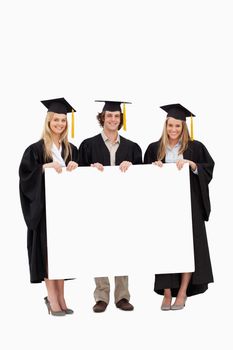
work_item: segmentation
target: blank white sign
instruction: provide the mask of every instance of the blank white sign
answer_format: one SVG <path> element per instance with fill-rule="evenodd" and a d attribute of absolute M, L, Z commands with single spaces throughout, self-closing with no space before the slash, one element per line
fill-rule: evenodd
<path fill-rule="evenodd" d="M 62 174 L 58 174 L 52 169 L 45 169 L 46 187 L 46 203 L 49 279 L 59 279 L 76 277 L 82 274 L 93 276 L 123 275 L 145 273 L 162 273 L 189 272 L 194 271 L 193 240 L 192 229 L 189 172 L 188 165 L 179 171 L 174 164 L 166 164 L 161 168 L 151 165 L 140 165 L 132 166 L 124 174 L 116 167 L 105 167 L 103 173 L 92 167 L 81 167 L 72 172 L 68 172 L 64 169 Z"/>

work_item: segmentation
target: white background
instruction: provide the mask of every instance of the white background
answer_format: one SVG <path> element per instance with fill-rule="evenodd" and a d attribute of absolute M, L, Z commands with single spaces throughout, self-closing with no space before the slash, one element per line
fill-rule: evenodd
<path fill-rule="evenodd" d="M 1 339 L 6 350 L 18 347 L 39 349 L 43 347 L 80 349 L 126 349 L 135 347 L 149 349 L 159 347 L 181 349 L 202 347 L 231 348 L 231 323 L 226 320 L 232 316 L 231 298 L 232 282 L 232 238 L 232 172 L 231 158 L 232 110 L 232 20 L 231 1 L 189 1 L 185 0 L 141 1 L 58 1 L 45 1 L 1 1 L 0 18 L 1 40 L 1 64 L 0 68 L 1 94 L 1 245 L 1 312 L 2 318 Z M 92 101 L 96 99 L 123 99 L 134 102 L 127 107 L 128 131 L 124 134 L 127 138 L 137 141 L 144 151 L 149 143 L 159 138 L 165 116 L 159 105 L 179 102 L 195 113 L 195 137 L 206 145 L 216 163 L 214 178 L 210 188 L 212 204 L 212 212 L 207 229 L 215 282 L 205 294 L 189 298 L 184 311 L 163 313 L 159 309 L 162 298 L 153 292 L 153 276 L 146 274 L 130 279 L 130 290 L 135 312 L 123 313 L 116 309 L 112 302 L 105 314 L 97 315 L 92 313 L 94 284 L 91 276 L 66 283 L 66 294 L 69 305 L 75 309 L 74 316 L 57 319 L 47 315 L 43 301 L 45 290 L 43 284 L 30 285 L 27 261 L 26 240 L 26 228 L 22 217 L 18 193 L 18 166 L 24 149 L 40 137 L 46 111 L 39 100 L 63 96 L 77 108 L 77 123 L 75 144 L 79 145 L 83 139 L 100 131 L 95 117 L 102 106 Z M 160 226 L 159 218 L 154 217 L 158 230 Z"/>

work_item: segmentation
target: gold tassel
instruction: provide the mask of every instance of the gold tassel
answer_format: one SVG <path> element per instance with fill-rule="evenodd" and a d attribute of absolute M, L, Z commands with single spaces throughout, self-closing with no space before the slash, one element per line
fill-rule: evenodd
<path fill-rule="evenodd" d="M 71 124 L 71 137 L 74 138 L 74 121 L 75 123 L 74 116 L 74 110 L 72 109 Z"/>
<path fill-rule="evenodd" d="M 124 102 L 123 107 L 123 130 L 126 131 L 126 106 Z"/>
<path fill-rule="evenodd" d="M 195 140 L 194 139 L 193 123 L 193 117 L 191 113 L 191 122 L 190 127 L 191 141 Z"/>

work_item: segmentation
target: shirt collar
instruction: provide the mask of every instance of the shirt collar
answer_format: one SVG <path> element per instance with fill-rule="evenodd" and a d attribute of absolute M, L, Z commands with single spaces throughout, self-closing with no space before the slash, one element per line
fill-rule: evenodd
<path fill-rule="evenodd" d="M 62 146 L 60 143 L 59 150 L 56 146 L 54 142 L 52 145 L 52 150 L 55 152 L 60 152 L 60 154 L 62 150 Z"/>
<path fill-rule="evenodd" d="M 173 149 L 176 148 L 180 147 L 181 145 L 181 138 L 177 143 L 176 145 L 175 143 L 175 147 L 174 145 Z M 171 150 L 172 149 L 168 143 L 167 148 Z"/>
<path fill-rule="evenodd" d="M 108 141 L 111 142 L 107 136 L 105 134 L 103 130 L 102 130 L 101 134 L 104 141 L 104 142 Z M 117 137 L 117 138 L 115 142 L 116 143 L 120 143 L 120 136 L 118 132 Z"/>

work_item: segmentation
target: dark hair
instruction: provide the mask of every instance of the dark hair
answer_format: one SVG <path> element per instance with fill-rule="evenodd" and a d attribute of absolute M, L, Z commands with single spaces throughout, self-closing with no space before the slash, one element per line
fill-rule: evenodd
<path fill-rule="evenodd" d="M 105 126 L 104 125 L 105 115 L 106 111 L 105 111 L 103 112 L 102 112 L 97 115 L 97 119 L 101 127 Z M 120 130 L 123 124 L 123 114 L 124 113 L 120 112 L 120 123 L 118 129 L 119 130 Z"/>

